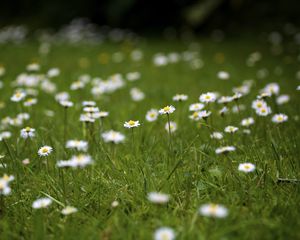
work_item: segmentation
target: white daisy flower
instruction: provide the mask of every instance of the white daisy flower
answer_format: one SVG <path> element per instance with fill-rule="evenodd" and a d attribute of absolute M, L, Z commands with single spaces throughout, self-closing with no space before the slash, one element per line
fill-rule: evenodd
<path fill-rule="evenodd" d="M 281 105 L 289 102 L 290 98 L 290 96 L 288 95 L 281 95 L 277 97 L 276 102 L 278 105 Z"/>
<path fill-rule="evenodd" d="M 231 152 L 236 150 L 237 149 L 233 146 L 226 146 L 218 148 L 215 150 L 216 154 L 219 154 Z"/>
<path fill-rule="evenodd" d="M 94 162 L 90 155 L 82 154 L 74 156 L 71 156 L 73 157 L 69 160 L 70 162 L 70 166 L 74 168 L 80 167 L 81 168 L 85 167 L 85 166 L 93 164 Z"/>
<path fill-rule="evenodd" d="M 0 141 L 2 141 L 2 139 L 7 139 L 11 137 L 12 136 L 11 132 L 7 131 L 3 131 L 5 132 L 1 132 L 0 135 Z"/>
<path fill-rule="evenodd" d="M 241 121 L 241 125 L 245 127 L 249 127 L 249 126 L 254 124 L 254 119 L 251 117 L 247 118 L 246 118 Z"/>
<path fill-rule="evenodd" d="M 82 106 L 87 107 L 92 107 L 96 106 L 96 102 L 94 101 L 83 101 L 82 104 Z"/>
<path fill-rule="evenodd" d="M 41 147 L 38 151 L 38 155 L 41 156 L 48 156 L 53 150 L 53 148 L 49 146 L 45 146 Z"/>
<path fill-rule="evenodd" d="M 88 143 L 87 141 L 79 140 L 68 140 L 66 144 L 66 148 L 73 149 L 75 149 L 79 151 L 85 151 L 83 152 L 87 151 L 88 147 Z"/>
<path fill-rule="evenodd" d="M 37 63 L 32 63 L 26 66 L 27 71 L 33 71 L 31 72 L 38 71 L 40 70 L 40 65 Z"/>
<path fill-rule="evenodd" d="M 206 103 L 215 102 L 217 97 L 216 98 L 216 94 L 211 92 L 206 92 L 208 93 L 201 94 L 199 98 L 200 102 Z"/>
<path fill-rule="evenodd" d="M 163 227 L 159 228 L 155 231 L 154 236 L 154 240 L 174 240 L 176 237 L 176 235 L 173 229 L 168 227 Z"/>
<path fill-rule="evenodd" d="M 214 132 L 209 136 L 213 139 L 222 139 L 223 138 L 223 134 L 220 132 Z"/>
<path fill-rule="evenodd" d="M 146 120 L 149 122 L 153 122 L 157 120 L 159 112 L 158 114 L 158 110 L 154 109 L 149 110 L 146 114 Z"/>
<path fill-rule="evenodd" d="M 204 108 L 204 104 L 200 103 L 194 103 L 193 105 L 192 103 L 189 107 L 189 111 L 199 111 L 203 109 Z"/>
<path fill-rule="evenodd" d="M 103 138 L 104 142 L 111 142 L 117 144 L 121 143 L 125 140 L 125 136 L 119 132 L 112 130 L 108 130 L 110 131 L 107 131 L 101 134 L 102 138 Z"/>
<path fill-rule="evenodd" d="M 131 120 L 129 121 L 124 123 L 124 127 L 127 128 L 134 128 L 140 126 L 140 125 L 139 121 L 135 121 Z"/>
<path fill-rule="evenodd" d="M 115 207 L 119 206 L 119 202 L 116 200 L 114 200 L 111 204 L 112 209 L 113 208 L 117 208 Z"/>
<path fill-rule="evenodd" d="M 61 106 L 65 107 L 66 108 L 72 107 L 74 105 L 73 102 L 66 100 L 61 101 L 59 102 Z"/>
<path fill-rule="evenodd" d="M 153 203 L 160 204 L 164 204 L 168 202 L 169 200 L 169 195 L 167 194 L 155 192 L 152 192 L 148 193 L 147 199 L 151 202 Z"/>
<path fill-rule="evenodd" d="M 231 96 L 223 96 L 218 99 L 218 103 L 222 104 L 226 104 L 233 101 L 233 97 Z"/>
<path fill-rule="evenodd" d="M 29 107 L 33 105 L 37 104 L 37 102 L 38 102 L 36 98 L 30 98 L 26 100 L 25 100 L 23 104 L 25 107 Z"/>
<path fill-rule="evenodd" d="M 88 113 L 92 113 L 99 112 L 99 108 L 97 107 L 91 106 L 87 106 L 83 108 L 83 111 Z"/>
<path fill-rule="evenodd" d="M 220 71 L 217 73 L 217 77 L 222 80 L 228 80 L 230 76 L 230 74 L 228 72 L 224 71 Z"/>
<path fill-rule="evenodd" d="M 139 72 L 129 72 L 131 73 L 127 73 L 126 76 L 127 80 L 130 81 L 135 81 L 139 79 L 140 79 L 141 75 Z"/>
<path fill-rule="evenodd" d="M 256 110 L 267 106 L 267 104 L 264 100 L 260 99 L 258 100 L 254 100 L 252 103 L 252 108 Z"/>
<path fill-rule="evenodd" d="M 173 101 L 179 102 L 180 101 L 186 101 L 188 98 L 188 96 L 184 94 L 177 94 L 173 97 Z"/>
<path fill-rule="evenodd" d="M 77 212 L 78 211 L 77 208 L 70 206 L 66 206 L 65 208 L 61 210 L 61 213 L 64 215 L 69 215 Z"/>
<path fill-rule="evenodd" d="M 199 213 L 203 216 L 209 217 L 224 218 L 228 215 L 228 209 L 224 207 L 225 206 L 219 204 L 215 204 L 209 203 L 210 204 L 205 204 L 200 207 L 199 209 Z"/>
<path fill-rule="evenodd" d="M 255 165 L 251 163 L 241 163 L 240 165 L 239 163 L 238 169 L 239 171 L 246 172 L 246 173 L 251 172 L 255 170 Z"/>
<path fill-rule="evenodd" d="M 16 102 L 22 101 L 26 96 L 26 93 L 22 91 L 17 91 L 10 99 L 11 101 Z"/>
<path fill-rule="evenodd" d="M 264 92 L 268 93 L 272 95 L 275 94 L 273 95 L 278 95 L 280 91 L 280 88 L 278 84 L 276 83 L 269 83 L 269 85 L 268 83 L 262 91 L 263 92 Z"/>
<path fill-rule="evenodd" d="M 35 200 L 32 205 L 33 208 L 35 209 L 46 208 L 52 204 L 52 199 L 48 198 L 41 198 L 36 200 Z"/>
<path fill-rule="evenodd" d="M 171 104 L 170 106 L 167 106 L 159 110 L 159 114 L 163 115 L 164 114 L 170 114 L 174 112 L 175 110 L 175 106 L 174 108 Z"/>
<path fill-rule="evenodd" d="M 279 114 L 275 114 L 272 118 L 272 122 L 277 123 L 282 123 L 287 121 L 288 120 L 288 116 L 284 114 L 280 113 Z"/>
<path fill-rule="evenodd" d="M 175 132 L 177 129 L 177 123 L 172 121 L 170 121 L 170 129 L 171 133 Z M 168 133 L 169 131 L 169 124 L 167 123 L 166 122 L 165 129 Z"/>
<path fill-rule="evenodd" d="M 21 137 L 25 139 L 30 138 L 36 137 L 35 136 L 35 129 L 28 127 L 21 129 L 20 134 Z"/>
<path fill-rule="evenodd" d="M 140 101 L 144 99 L 145 97 L 144 91 L 143 93 L 140 89 L 136 88 L 132 88 L 130 91 L 130 94 L 133 101 Z"/>
<path fill-rule="evenodd" d="M 233 133 L 239 130 L 237 129 L 239 128 L 232 126 L 228 126 L 226 127 L 225 127 L 224 131 L 228 133 Z"/>
<path fill-rule="evenodd" d="M 271 108 L 267 106 L 260 108 L 256 110 L 256 114 L 260 116 L 266 116 L 272 113 Z"/>
<path fill-rule="evenodd" d="M 47 75 L 50 79 L 51 78 L 58 76 L 60 74 L 60 70 L 57 68 L 51 68 L 53 69 L 49 69 L 47 73 Z"/>
<path fill-rule="evenodd" d="M 225 105 L 220 111 L 219 109 L 219 114 L 222 116 L 226 114 L 229 110 L 228 109 Z"/>

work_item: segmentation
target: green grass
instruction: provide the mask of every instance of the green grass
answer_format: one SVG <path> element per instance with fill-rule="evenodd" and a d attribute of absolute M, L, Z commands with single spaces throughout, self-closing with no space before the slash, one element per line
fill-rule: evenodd
<path fill-rule="evenodd" d="M 202 69 L 192 70 L 188 63 L 183 61 L 158 68 L 153 65 L 152 56 L 158 52 L 183 52 L 189 47 L 187 43 L 150 40 L 140 42 L 137 46 L 129 43 L 119 45 L 110 43 L 99 45 L 53 45 L 48 56 L 39 56 L 37 43 L 33 41 L 17 45 L 0 45 L 0 62 L 8 71 L 1 79 L 5 84 L 0 96 L 6 107 L 0 109 L 1 118 L 8 116 L 15 117 L 20 111 L 19 105 L 9 100 L 15 89 L 9 85 L 25 68 L 27 64 L 36 61 L 40 63 L 44 74 L 51 67 L 60 67 L 61 75 L 53 79 L 57 86 L 57 91 L 68 91 L 75 105 L 68 110 L 67 139 L 83 139 L 82 125 L 79 121 L 82 100 L 93 100 L 89 84 L 83 91 L 70 91 L 68 86 L 82 74 L 105 78 L 115 73 L 125 74 L 132 71 L 139 71 L 143 76 L 136 82 L 127 82 L 124 88 L 96 100 L 98 108 L 111 112 L 102 125 L 105 130 L 113 129 L 126 134 L 126 143 L 114 146 L 100 142 L 100 133 L 95 126 L 95 140 L 90 141 L 89 152 L 95 161 L 95 165 L 80 169 L 63 169 L 66 193 L 65 199 L 59 170 L 55 166 L 56 161 L 69 158 L 76 152 L 64 149 L 63 134 L 64 120 L 62 107 L 57 104 L 53 95 L 39 91 L 38 104 L 32 108 L 30 120 L 24 124 L 36 128 L 37 138 L 26 142 L 18 136 L 21 127 L 9 127 L 5 129 L 12 132 L 12 137 L 7 140 L 12 156 L 11 160 L 3 141 L 0 144 L 0 154 L 4 156 L 1 161 L 7 164 L 7 169 L 0 168 L 1 177 L 4 173 L 15 175 L 16 179 L 11 183 L 12 194 L 2 197 L 0 221 L 0 239 L 152 239 L 154 230 L 162 226 L 170 226 L 176 231 L 177 239 L 299 239 L 299 183 L 277 182 L 277 177 L 299 179 L 300 130 L 298 121 L 300 98 L 296 88 L 299 83 L 295 76 L 299 66 L 296 48 L 287 41 L 283 45 L 283 54 L 272 55 L 266 42 L 244 37 L 228 39 L 221 43 L 215 43 L 206 38 L 197 40 L 200 45 L 200 57 L 205 63 Z M 216 103 L 212 104 L 213 118 L 213 128 L 222 132 L 228 124 L 241 128 L 232 138 L 225 132 L 223 141 L 210 139 L 210 130 L 189 120 L 188 104 L 197 102 L 200 94 L 209 91 L 218 91 L 222 95 L 232 95 L 231 89 L 242 84 L 245 79 L 254 79 L 255 83 L 250 93 L 239 101 L 247 107 L 240 115 L 231 113 L 222 119 L 216 112 L 222 106 Z M 282 93 L 291 95 L 290 103 L 278 106 L 278 111 L 289 115 L 289 121 L 278 126 L 271 122 L 271 117 L 257 117 L 250 104 L 256 97 L 260 89 L 270 82 L 279 82 Z M 151 108 L 160 108 L 172 103 L 177 109 L 169 118 L 178 123 L 178 129 L 172 136 L 173 151 L 169 150 L 168 135 L 164 128 L 167 120 L 166 116 L 160 116 L 155 123 L 146 122 L 145 113 Z M 122 63 L 114 63 L 110 60 L 105 64 L 99 64 L 99 54 L 105 53 L 110 57 L 115 51 L 122 51 L 127 55 L 135 47 L 144 51 L 144 60 L 135 63 L 127 57 Z M 230 214 L 224 219 L 216 219 L 199 216 L 198 209 L 201 205 L 210 202 L 222 204 L 228 208 Z M 152 191 L 160 191 L 171 195 L 168 205 L 158 206 L 147 201 L 147 194 Z M 49 175 L 37 152 L 42 145 L 50 145 L 55 149 L 49 157 L 50 169 Z M 250 135 L 243 135 L 240 124 L 241 118 L 254 116 L 256 122 Z M 49 208 L 40 210 L 32 209 L 32 202 L 38 198 L 49 196 L 54 200 Z M 131 119 L 138 120 L 143 124 L 135 131 L 134 147 L 132 146 L 131 131 L 123 127 L 123 123 Z M 261 51 L 263 58 L 255 67 L 247 67 L 245 63 L 247 56 L 254 51 Z M 138 87 L 147 95 L 142 102 L 132 102 L 129 92 L 130 87 Z M 238 149 L 227 157 L 215 154 L 215 148 L 225 145 L 234 145 Z M 256 164 L 256 171 L 248 174 L 237 171 L 238 163 L 249 162 Z M 63 218 L 60 212 L 65 202 L 79 209 L 77 213 Z M 171 98 L 177 93 L 189 94 L 187 103 L 174 103 Z M 232 75 L 229 81 L 217 80 L 216 73 L 220 70 L 226 70 Z M 266 67 L 270 73 L 265 79 L 257 79 L 256 71 Z M 225 62 L 215 62 L 216 53 L 224 54 Z M 45 115 L 43 110 L 52 110 L 56 114 L 52 118 Z M 282 75 L 276 75 L 273 70 L 279 65 L 282 69 Z M 119 206 L 113 209 L 110 204 L 115 200 L 119 200 Z M 20 162 L 27 157 L 32 162 L 25 166 Z M 83 57 L 88 64 L 83 67 L 78 64 Z M 268 100 L 274 112 L 274 103 Z"/>

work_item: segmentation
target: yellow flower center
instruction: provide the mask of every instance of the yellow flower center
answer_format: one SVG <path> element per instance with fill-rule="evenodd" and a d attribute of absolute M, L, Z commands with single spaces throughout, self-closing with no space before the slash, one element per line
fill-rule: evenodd
<path fill-rule="evenodd" d="M 170 107 L 168 106 L 167 106 L 162 109 L 166 112 L 170 111 Z"/>
<path fill-rule="evenodd" d="M 211 98 L 208 94 L 207 96 L 206 94 L 205 99 L 209 100 Z"/>
<path fill-rule="evenodd" d="M 26 127 L 25 130 L 26 132 L 30 132 L 31 128 L 30 127 Z"/>
<path fill-rule="evenodd" d="M 134 126 L 135 125 L 135 121 L 131 120 L 127 123 L 131 126 Z"/>
<path fill-rule="evenodd" d="M 42 153 L 47 153 L 48 151 L 48 149 L 46 148 L 42 148 Z"/>

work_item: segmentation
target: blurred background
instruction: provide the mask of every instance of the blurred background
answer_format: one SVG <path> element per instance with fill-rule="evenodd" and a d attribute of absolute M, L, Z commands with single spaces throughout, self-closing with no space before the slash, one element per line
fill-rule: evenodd
<path fill-rule="evenodd" d="M 159 32 L 165 29 L 188 29 L 194 31 L 203 31 L 214 28 L 219 28 L 223 30 L 245 30 L 249 31 L 264 28 L 269 28 L 282 23 L 288 23 L 299 24 L 300 5 L 299 0 L 174 0 L 170 1 L 156 0 L 149 1 L 145 0 L 74 0 L 70 1 L 56 0 L 11 0 L 1 2 L 0 13 L 0 26 L 24 24 L 32 29 L 41 28 L 51 28 L 56 29 L 76 18 L 87 18 L 93 23 L 101 26 L 106 25 L 113 27 L 124 28 L 128 28 L 139 33 L 152 33 Z"/>

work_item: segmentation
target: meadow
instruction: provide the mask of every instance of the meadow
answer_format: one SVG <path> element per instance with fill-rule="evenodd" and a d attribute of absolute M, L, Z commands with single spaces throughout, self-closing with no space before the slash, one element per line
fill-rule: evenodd
<path fill-rule="evenodd" d="M 42 43 L 33 38 L 20 43 L 4 43 L 0 45 L 1 114 L 0 149 L 0 199 L 0 239 L 179 239 L 300 239 L 299 202 L 300 143 L 299 110 L 299 47 L 291 37 L 282 33 L 282 42 L 270 42 L 267 34 L 249 35 L 229 37 L 215 41 L 207 35 L 190 40 L 143 38 L 114 42 L 106 40 L 100 44 L 83 42 L 76 44 L 61 42 Z M 146 116 L 149 109 L 156 109 Z"/>

